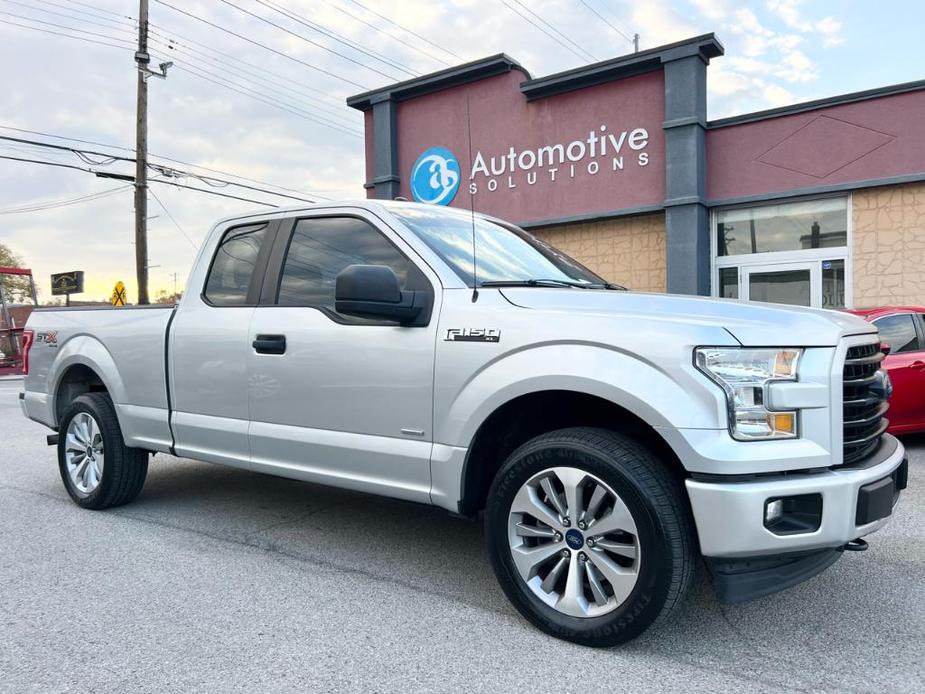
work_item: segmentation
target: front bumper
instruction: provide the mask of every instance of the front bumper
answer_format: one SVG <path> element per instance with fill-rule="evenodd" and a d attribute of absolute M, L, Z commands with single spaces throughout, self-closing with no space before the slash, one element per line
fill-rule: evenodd
<path fill-rule="evenodd" d="M 879 530 L 889 521 L 890 515 L 858 525 L 865 516 L 859 513 L 859 489 L 894 475 L 905 460 L 904 446 L 891 435 L 884 435 L 879 449 L 862 464 L 807 473 L 795 473 L 752 478 L 746 481 L 725 481 L 718 474 L 707 481 L 700 479 L 687 479 L 686 483 L 703 556 L 720 558 L 749 557 L 838 548 L 855 539 Z M 764 524 L 765 504 L 770 498 L 795 496 L 817 494 L 822 496 L 822 510 L 818 530 L 782 535 L 771 532 Z M 861 498 L 862 506 L 868 501 Z"/>

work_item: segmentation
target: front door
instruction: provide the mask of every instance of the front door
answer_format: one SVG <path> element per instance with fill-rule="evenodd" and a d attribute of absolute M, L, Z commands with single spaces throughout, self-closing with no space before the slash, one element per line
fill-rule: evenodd
<path fill-rule="evenodd" d="M 822 285 L 821 266 L 819 262 L 782 263 L 745 266 L 740 268 L 740 298 L 755 301 L 813 307 L 822 307 Z"/>
<path fill-rule="evenodd" d="M 887 416 L 891 425 L 891 431 L 898 433 L 920 431 L 925 427 L 925 365 L 925 325 L 921 321 L 921 315 L 909 312 L 889 315 L 873 320 L 879 331 L 881 341 L 890 346 L 890 352 L 883 362 L 883 367 L 888 371 L 894 387 Z"/>
<path fill-rule="evenodd" d="M 434 356 L 439 295 L 438 280 L 393 231 L 363 210 L 348 213 L 318 213 L 282 223 L 261 300 L 250 322 L 248 368 L 252 467 L 265 472 L 425 502 L 429 502 L 432 437 Z M 336 277 L 344 268 L 356 264 L 386 265 L 394 271 L 403 289 L 427 291 L 433 299 L 428 325 L 406 328 L 390 322 L 359 319 L 335 312 L 334 295 Z"/>
<path fill-rule="evenodd" d="M 248 440 L 248 401 L 246 365 L 248 350 L 248 327 L 260 294 L 266 261 L 274 238 L 277 222 L 260 222 L 235 226 L 222 233 L 215 247 L 206 273 L 199 266 L 191 278 L 181 309 L 176 312 L 169 334 L 170 376 L 170 394 L 172 401 L 172 422 L 176 454 L 196 459 L 247 468 L 250 455 Z M 147 365 L 138 363 L 137 368 L 144 369 Z M 209 260 L 203 255 L 202 266 Z"/>

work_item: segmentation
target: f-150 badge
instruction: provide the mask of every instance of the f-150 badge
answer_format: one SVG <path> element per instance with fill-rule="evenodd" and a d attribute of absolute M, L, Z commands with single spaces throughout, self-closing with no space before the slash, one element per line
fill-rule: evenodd
<path fill-rule="evenodd" d="M 489 342 L 500 342 L 501 331 L 497 329 L 473 328 L 463 328 L 461 329 L 448 329 L 446 334 L 445 341 Z"/>

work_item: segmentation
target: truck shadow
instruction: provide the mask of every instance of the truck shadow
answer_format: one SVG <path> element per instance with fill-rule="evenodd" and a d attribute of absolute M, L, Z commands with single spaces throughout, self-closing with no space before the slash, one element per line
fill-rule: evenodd
<path fill-rule="evenodd" d="M 677 613 L 622 649 L 596 652 L 555 641 L 555 648 L 582 658 L 624 657 L 618 654 L 641 652 L 738 676 L 744 673 L 772 688 L 783 686 L 815 689 L 876 688 L 876 675 L 864 667 L 875 654 L 879 672 L 893 672 L 893 680 L 881 684 L 895 687 L 900 672 L 919 682 L 925 674 L 920 658 L 922 606 L 925 602 L 925 560 L 921 551 L 925 511 L 906 504 L 901 513 L 865 554 L 848 553 L 825 573 L 793 589 L 742 605 L 722 606 L 715 600 L 707 571 L 700 566 L 692 593 Z M 495 581 L 484 548 L 481 523 L 454 518 L 436 508 L 158 455 L 152 463 L 146 487 L 137 501 L 116 513 L 268 552 L 273 559 L 302 565 L 306 571 L 348 571 L 456 601 L 469 607 L 494 612 L 516 628 L 533 629 L 515 613 Z M 924 487 L 910 474 L 918 496 Z"/>

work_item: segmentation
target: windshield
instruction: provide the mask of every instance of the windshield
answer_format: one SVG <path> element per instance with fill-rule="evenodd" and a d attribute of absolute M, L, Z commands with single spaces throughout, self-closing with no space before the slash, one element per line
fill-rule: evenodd
<path fill-rule="evenodd" d="M 585 285 L 607 286 L 607 282 L 576 261 L 523 230 L 513 226 L 503 225 L 475 216 L 475 246 L 478 286 L 488 283 L 520 283 L 535 280 Z M 389 206 L 389 211 L 398 218 L 449 265 L 464 282 L 471 286 L 473 278 L 473 220 L 469 212 L 416 204 Z"/>

